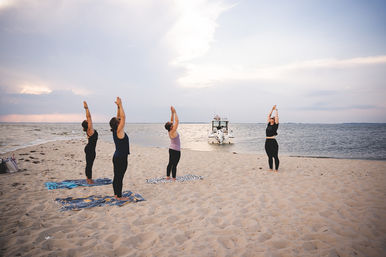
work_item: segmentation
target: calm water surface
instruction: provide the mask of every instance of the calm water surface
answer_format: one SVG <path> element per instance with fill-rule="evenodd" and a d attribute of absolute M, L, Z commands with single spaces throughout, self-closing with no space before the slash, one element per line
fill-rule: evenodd
<path fill-rule="evenodd" d="M 302 124 L 284 123 L 279 125 L 277 140 L 279 144 L 279 154 L 301 156 L 344 158 L 365 159 L 386 160 L 386 124 L 363 124 L 359 123 L 351 124 Z M 235 136 L 234 145 L 211 145 L 207 143 L 207 136 L 210 124 L 180 124 L 179 128 L 182 148 L 207 151 L 223 151 L 245 153 L 264 153 L 265 132 L 266 124 L 230 124 L 230 128 Z M 20 148 L 50 141 L 86 138 L 79 123 L 0 123 L 0 152 L 3 153 Z M 169 144 L 167 133 L 162 124 L 126 124 L 125 129 L 130 138 L 131 143 L 147 146 L 163 147 L 167 148 Z M 101 140 L 112 142 L 112 136 L 108 124 L 98 123 L 93 126 L 98 130 Z"/>

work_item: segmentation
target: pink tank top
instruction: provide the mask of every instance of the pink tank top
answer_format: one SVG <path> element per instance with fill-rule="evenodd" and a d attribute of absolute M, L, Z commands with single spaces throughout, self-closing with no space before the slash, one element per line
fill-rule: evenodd
<path fill-rule="evenodd" d="M 175 138 L 170 138 L 171 140 L 170 147 L 168 148 L 178 151 L 180 151 L 180 140 L 178 132 L 177 135 Z"/>

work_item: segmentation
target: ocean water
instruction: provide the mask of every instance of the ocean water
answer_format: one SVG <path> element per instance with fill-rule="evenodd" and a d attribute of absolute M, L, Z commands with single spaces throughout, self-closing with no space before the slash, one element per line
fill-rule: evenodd
<path fill-rule="evenodd" d="M 304 124 L 284 123 L 279 126 L 277 139 L 279 146 L 279 155 L 322 157 L 361 159 L 386 160 L 386 124 L 371 124 L 365 123 L 343 124 Z M 183 149 L 210 151 L 246 153 L 255 153 L 260 154 L 264 153 L 265 132 L 266 124 L 258 124 L 254 123 L 246 124 L 229 124 L 234 136 L 234 144 L 228 145 L 211 145 L 207 143 L 207 137 L 210 126 L 209 124 L 180 124 L 178 131 L 181 136 L 181 144 Z M 17 149 L 50 141 L 85 138 L 85 134 L 82 130 L 80 123 L 0 123 L 0 153 L 5 153 Z M 167 148 L 169 144 L 167 133 L 162 124 L 126 124 L 125 130 L 130 138 L 130 142 L 134 144 Z M 112 137 L 108 123 L 98 123 L 93 126 L 98 130 L 100 140 L 112 142 Z"/>

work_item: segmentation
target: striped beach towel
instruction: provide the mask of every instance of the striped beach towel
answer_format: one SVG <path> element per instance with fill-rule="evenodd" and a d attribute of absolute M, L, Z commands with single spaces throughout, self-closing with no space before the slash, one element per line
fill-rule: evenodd
<path fill-rule="evenodd" d="M 122 197 L 127 197 L 130 199 L 124 201 L 118 200 L 111 196 L 96 196 L 94 195 L 83 198 L 75 198 L 71 197 L 63 198 L 56 198 L 55 201 L 62 205 L 60 210 L 63 211 L 74 210 L 78 210 L 88 208 L 103 206 L 107 205 L 110 206 L 122 206 L 128 203 L 133 202 L 146 201 L 140 194 L 136 194 L 130 191 L 125 191 L 122 193 Z"/>
<path fill-rule="evenodd" d="M 88 186 L 88 187 L 105 185 L 112 184 L 112 180 L 108 178 L 102 178 L 93 180 L 94 182 L 94 184 L 87 184 L 87 182 L 85 179 L 73 180 L 65 180 L 61 182 L 45 182 L 45 184 L 46 188 L 50 190 L 57 189 L 65 188 L 70 189 L 80 186 Z"/>
<path fill-rule="evenodd" d="M 177 176 L 176 179 L 177 182 L 183 182 L 197 180 L 203 180 L 203 178 L 204 177 L 195 175 L 187 174 L 188 175 L 181 176 Z M 167 181 L 166 177 L 158 177 L 160 178 L 156 178 L 146 179 L 146 183 L 154 184 L 165 183 L 169 183 L 174 181 L 172 179 L 168 180 Z"/>

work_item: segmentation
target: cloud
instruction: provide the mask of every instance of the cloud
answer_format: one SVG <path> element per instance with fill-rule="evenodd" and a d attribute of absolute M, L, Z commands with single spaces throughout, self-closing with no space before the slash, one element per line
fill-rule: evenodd
<path fill-rule="evenodd" d="M 55 113 L 51 114 L 14 114 L 0 115 L 0 122 L 79 122 L 86 119 L 85 115 L 80 113 Z M 104 115 L 97 114 L 93 114 L 92 117 L 93 122 L 108 122 L 108 117 Z"/>
<path fill-rule="evenodd" d="M 12 73 L 12 81 L 6 76 L 0 76 L 8 82 L 0 84 L 9 88 L 15 88 L 21 82 L 36 84 L 43 82 L 49 85 L 52 90 L 73 90 L 76 94 L 87 95 L 94 93 L 105 93 L 107 84 L 109 90 L 116 90 L 136 86 L 148 87 L 157 82 L 160 87 L 172 84 L 174 73 L 179 71 L 167 65 L 172 58 L 168 48 L 161 42 L 161 38 L 167 33 L 174 19 L 174 15 L 172 11 L 172 1 L 98 1 L 62 1 L 53 3 L 52 1 L 15 1 L 11 6 L 2 8 L 0 12 L 0 31 L 2 35 L 0 51 L 0 69 L 6 69 L 8 74 Z"/>
<path fill-rule="evenodd" d="M 37 95 L 44 94 L 48 94 L 52 92 L 52 90 L 46 86 L 42 85 L 32 85 L 26 84 L 28 85 L 22 85 L 21 87 L 20 94 L 28 94 Z"/>
<path fill-rule="evenodd" d="M 53 114 L 34 114 L 36 115 L 30 114 L 16 114 L 0 115 L 0 122 L 64 122 L 62 121 L 69 122 L 76 122 L 80 121 L 84 119 L 84 115 L 78 114 L 72 114 L 57 113 Z"/>
<path fill-rule="evenodd" d="M 328 103 L 318 103 L 310 106 L 298 108 L 298 110 L 313 111 L 328 111 L 347 110 L 368 110 L 380 108 L 382 107 L 375 105 L 339 105 Z"/>
<path fill-rule="evenodd" d="M 6 8 L 10 7 L 13 3 L 13 1 L 11 0 L 0 0 L 0 12 L 2 8 Z"/>
<path fill-rule="evenodd" d="M 181 86 L 188 87 L 196 87 L 196 88 L 212 86 L 231 80 L 240 81 L 246 81 L 250 80 L 261 81 L 274 81 L 278 82 L 283 81 L 290 82 L 295 82 L 301 80 L 302 76 L 298 76 L 299 71 L 305 73 L 320 69 L 347 69 L 361 66 L 386 64 L 386 55 L 382 55 L 380 56 L 361 57 L 345 59 L 319 59 L 300 62 L 296 62 L 283 65 L 259 68 L 246 68 L 240 65 L 228 66 L 224 66 L 220 64 L 199 65 L 191 64 L 185 66 L 187 70 L 184 76 L 180 77 L 178 80 Z"/>
<path fill-rule="evenodd" d="M 328 59 L 321 59 L 306 61 L 305 62 L 291 63 L 292 64 L 276 67 L 273 69 L 282 70 L 293 70 L 308 69 L 321 68 L 330 69 L 343 68 L 347 68 L 364 65 L 368 65 L 385 64 L 386 62 L 386 55 L 382 55 L 380 56 L 358 57 L 354 58 L 344 59 L 336 59 L 332 58 Z"/>
<path fill-rule="evenodd" d="M 76 95 L 83 96 L 90 96 L 92 93 L 93 92 L 87 89 L 81 88 L 76 87 L 76 88 L 71 89 L 72 93 Z"/>
<path fill-rule="evenodd" d="M 185 67 L 185 63 L 205 55 L 206 52 L 210 49 L 210 45 L 214 40 L 214 35 L 218 25 L 216 21 L 221 14 L 234 6 L 235 5 L 226 4 L 222 1 L 196 0 L 198 1 L 176 1 L 173 9 L 177 16 L 177 18 L 170 30 L 166 34 L 164 39 L 165 43 L 171 47 L 175 55 L 175 56 L 171 63 L 173 65 Z"/>
<path fill-rule="evenodd" d="M 0 94 L 0 115 L 13 114 L 38 114 L 43 113 L 47 114 L 52 113 L 69 113 L 82 112 L 82 97 L 76 95 L 69 90 L 65 91 L 58 90 L 54 90 L 49 93 L 39 93 L 32 91 L 27 94 L 22 94 L 18 93 L 12 94 Z"/>

